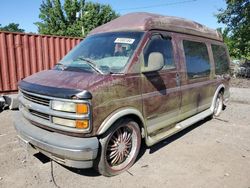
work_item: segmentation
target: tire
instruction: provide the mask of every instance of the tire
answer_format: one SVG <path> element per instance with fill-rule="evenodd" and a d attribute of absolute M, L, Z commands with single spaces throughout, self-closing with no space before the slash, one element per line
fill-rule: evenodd
<path fill-rule="evenodd" d="M 0 96 L 0 113 L 3 109 L 4 111 L 5 104 L 6 106 L 6 102 L 4 98 L 4 97 Z"/>
<path fill-rule="evenodd" d="M 114 176 L 119 174 L 125 171 L 131 167 L 134 163 L 136 159 L 140 149 L 141 141 L 141 134 L 140 129 L 137 123 L 130 119 L 126 119 L 116 122 L 109 131 L 107 131 L 100 140 L 100 152 L 97 160 L 95 163 L 95 167 L 99 173 L 105 176 Z"/>
<path fill-rule="evenodd" d="M 221 113 L 223 109 L 223 95 L 221 91 L 219 94 L 218 92 L 218 94 L 215 101 L 213 115 L 214 117 L 218 117 Z"/>

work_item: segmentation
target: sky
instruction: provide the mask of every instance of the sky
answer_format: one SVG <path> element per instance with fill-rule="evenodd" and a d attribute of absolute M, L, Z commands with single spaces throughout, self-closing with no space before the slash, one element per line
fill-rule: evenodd
<path fill-rule="evenodd" d="M 181 17 L 195 21 L 214 29 L 221 27 L 225 28 L 225 25 L 217 23 L 217 19 L 214 15 L 218 13 L 218 9 L 222 8 L 226 8 L 225 0 L 153 0 L 155 1 L 149 0 L 91 0 L 94 2 L 98 2 L 104 4 L 109 4 L 114 10 L 122 15 L 131 12 L 148 12 L 171 16 L 176 16 Z M 34 25 L 35 22 L 40 21 L 39 16 L 39 8 L 43 0 L 0 0 L 0 24 L 3 26 L 7 25 L 12 22 L 20 24 L 20 28 L 24 29 L 26 33 L 27 32 L 37 32 L 37 26 Z"/>

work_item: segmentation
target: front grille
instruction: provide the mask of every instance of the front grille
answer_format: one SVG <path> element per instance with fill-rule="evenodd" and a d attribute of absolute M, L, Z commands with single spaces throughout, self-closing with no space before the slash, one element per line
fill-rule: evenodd
<path fill-rule="evenodd" d="M 41 118 L 46 120 L 50 120 L 50 116 L 47 114 L 46 114 L 33 110 L 30 109 L 29 112 L 33 115 Z"/>
<path fill-rule="evenodd" d="M 79 103 L 79 102 L 88 103 L 88 101 L 84 101 L 80 100 L 79 101 L 75 100 L 56 98 L 28 92 L 29 91 L 20 90 L 19 99 L 19 108 L 25 118 L 29 121 L 34 125 L 48 130 L 60 132 L 64 134 L 68 133 L 69 132 L 74 134 L 77 135 L 84 133 L 89 133 L 91 130 L 91 126 L 87 129 L 78 129 L 71 127 L 67 127 L 62 125 L 58 125 L 54 123 L 53 124 L 52 118 L 54 117 L 70 119 L 74 120 L 77 119 L 86 119 L 90 121 L 90 118 L 91 114 L 89 113 L 85 115 L 85 114 L 80 117 L 75 113 L 69 113 L 61 111 L 53 110 L 50 105 L 51 100 L 65 101 Z"/>
<path fill-rule="evenodd" d="M 43 105 L 48 106 L 50 105 L 50 100 L 45 98 L 38 97 L 33 95 L 28 94 L 24 92 L 22 92 L 24 98 L 32 102 Z"/>
<path fill-rule="evenodd" d="M 34 95 L 24 91 L 21 91 L 21 94 L 23 98 L 35 104 L 43 105 L 44 106 L 48 106 L 49 108 L 50 104 L 50 99 L 44 98 L 40 96 L 36 96 L 34 93 Z M 49 115 L 45 113 L 39 112 L 42 110 L 37 111 L 36 108 L 31 109 L 30 107 L 25 107 L 25 105 L 20 105 L 21 108 L 23 106 L 25 110 L 34 116 L 50 121 L 50 115 Z"/>

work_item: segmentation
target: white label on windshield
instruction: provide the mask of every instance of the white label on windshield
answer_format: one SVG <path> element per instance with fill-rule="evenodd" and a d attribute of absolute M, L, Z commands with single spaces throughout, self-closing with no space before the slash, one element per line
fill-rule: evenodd
<path fill-rule="evenodd" d="M 135 39 L 129 38 L 115 38 L 117 39 L 113 42 L 115 43 L 119 43 L 130 44 L 134 44 L 132 43 L 136 40 Z"/>

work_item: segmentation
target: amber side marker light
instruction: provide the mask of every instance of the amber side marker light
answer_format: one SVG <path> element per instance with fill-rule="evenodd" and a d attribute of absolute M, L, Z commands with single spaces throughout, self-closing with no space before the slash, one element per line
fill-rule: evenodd
<path fill-rule="evenodd" d="M 76 107 L 76 113 L 79 114 L 87 114 L 88 112 L 88 105 L 86 104 L 77 104 Z"/>
<path fill-rule="evenodd" d="M 89 126 L 89 121 L 87 120 L 76 120 L 76 128 L 81 129 L 87 129 Z"/>

